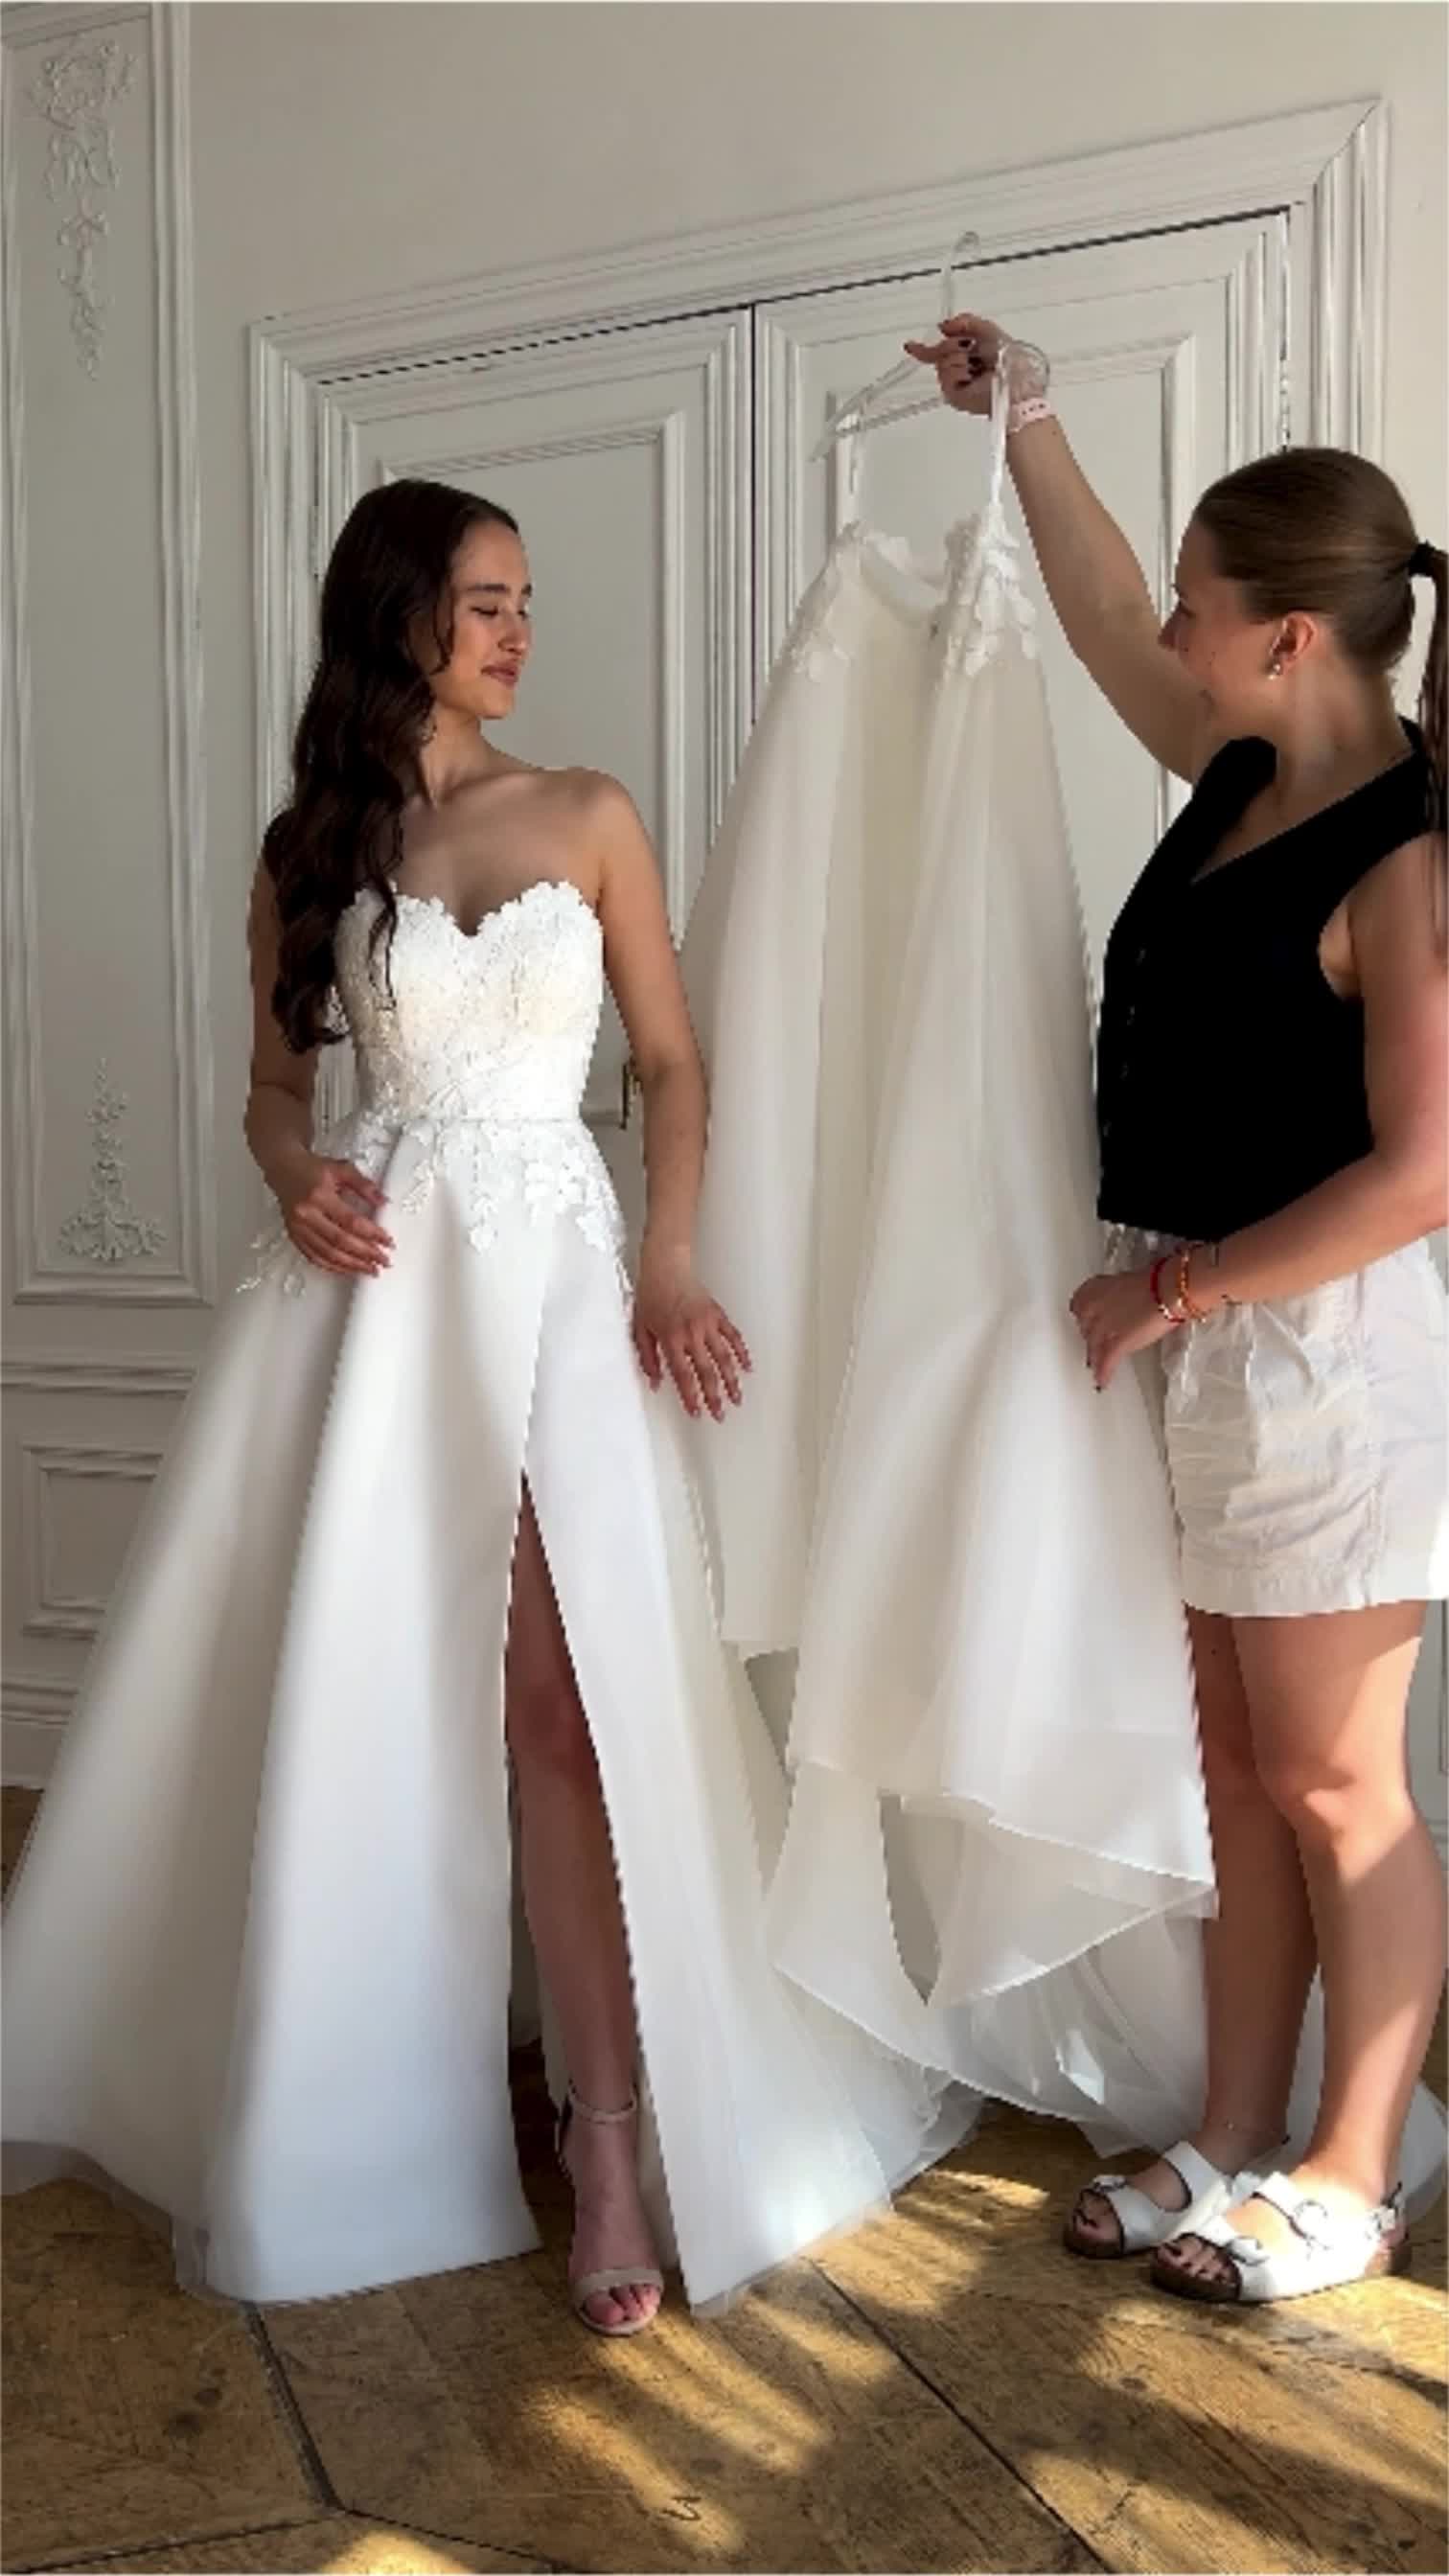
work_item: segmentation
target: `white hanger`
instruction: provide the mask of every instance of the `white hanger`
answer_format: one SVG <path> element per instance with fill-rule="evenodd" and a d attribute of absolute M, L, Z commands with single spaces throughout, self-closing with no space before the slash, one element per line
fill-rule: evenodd
<path fill-rule="evenodd" d="M 917 390 L 910 400 L 879 408 L 883 396 L 909 383 L 919 389 L 922 381 L 920 363 L 908 357 L 837 404 L 831 411 L 820 439 L 813 452 L 813 461 L 824 460 L 843 436 L 876 428 L 935 407 L 940 399 L 938 387 L 924 393 Z M 956 297 L 955 264 L 962 255 L 979 247 L 980 235 L 969 229 L 953 244 L 941 271 L 938 311 L 943 320 L 953 313 Z"/>
<path fill-rule="evenodd" d="M 941 398 L 939 387 L 913 393 L 909 399 L 883 404 L 883 398 L 899 387 L 921 384 L 921 362 L 908 357 L 837 404 L 830 413 L 820 439 L 813 451 L 813 462 L 828 458 L 843 437 L 856 436 L 938 407 Z M 955 242 L 941 269 L 939 309 L 942 319 L 951 317 L 957 301 L 956 263 L 966 252 L 979 248 L 980 235 L 969 229 Z M 1045 358 L 1032 344 L 1007 340 L 1001 346 L 1002 361 L 1014 350 L 1037 361 L 1045 372 Z M 852 455 L 852 484 L 857 477 L 857 459 Z"/>

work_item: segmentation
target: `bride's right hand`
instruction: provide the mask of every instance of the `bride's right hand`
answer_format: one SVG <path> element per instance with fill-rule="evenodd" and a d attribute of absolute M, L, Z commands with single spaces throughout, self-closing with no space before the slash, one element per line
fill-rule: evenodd
<path fill-rule="evenodd" d="M 349 1162 L 308 1153 L 290 1170 L 277 1189 L 287 1235 L 298 1251 L 313 1265 L 336 1274 L 374 1276 L 387 1267 L 394 1240 L 361 1209 L 377 1209 L 386 1204 L 384 1191 Z"/>
<path fill-rule="evenodd" d="M 993 372 L 1009 334 L 986 317 L 964 313 L 944 322 L 940 339 L 934 342 L 907 341 L 906 352 L 922 364 L 935 367 L 943 400 L 956 410 L 984 416 L 991 410 Z"/>

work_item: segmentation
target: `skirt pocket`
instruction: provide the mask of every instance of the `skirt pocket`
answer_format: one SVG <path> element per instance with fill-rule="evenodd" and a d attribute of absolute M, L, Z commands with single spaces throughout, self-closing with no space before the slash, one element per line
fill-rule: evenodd
<path fill-rule="evenodd" d="M 1207 1566 L 1219 1568 L 1234 1592 L 1231 1606 L 1249 1613 L 1262 1586 L 1264 1608 L 1288 1588 L 1316 1598 L 1324 1588 L 1348 1606 L 1370 1582 L 1383 1547 L 1383 1447 L 1365 1321 L 1365 1277 L 1360 1273 L 1300 1297 L 1238 1308 L 1169 1347 L 1166 1359 L 1165 1426 L 1175 1501 L 1183 1532 L 1184 1559 L 1196 1579 Z"/>

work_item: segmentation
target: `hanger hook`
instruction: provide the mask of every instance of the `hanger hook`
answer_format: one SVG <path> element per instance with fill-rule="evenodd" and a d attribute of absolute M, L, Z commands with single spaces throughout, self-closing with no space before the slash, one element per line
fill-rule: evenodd
<path fill-rule="evenodd" d="M 832 408 L 812 456 L 816 462 L 826 458 L 845 430 L 861 430 L 871 425 L 866 415 L 882 396 L 918 377 L 915 362 L 907 360 L 864 386 Z M 950 317 L 956 294 L 956 262 L 965 254 L 979 249 L 981 236 L 972 228 L 962 232 L 946 255 L 940 274 L 941 321 Z M 905 417 L 909 412 L 931 408 L 936 397 L 930 396 L 896 409 L 891 417 Z"/>
<path fill-rule="evenodd" d="M 968 228 L 953 243 L 943 265 L 941 282 L 942 290 L 942 320 L 950 318 L 956 295 L 956 266 L 965 254 L 979 249 L 981 238 L 976 230 Z"/>

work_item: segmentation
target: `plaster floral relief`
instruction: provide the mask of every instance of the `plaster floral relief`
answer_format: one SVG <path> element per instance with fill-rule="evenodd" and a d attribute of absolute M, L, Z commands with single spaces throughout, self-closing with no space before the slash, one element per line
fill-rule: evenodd
<path fill-rule="evenodd" d="M 163 1226 L 138 1214 L 129 1200 L 121 1132 L 129 1100 L 113 1088 L 105 1060 L 98 1065 L 90 1121 L 92 1136 L 91 1183 L 86 1203 L 60 1227 L 61 1246 L 76 1258 L 107 1267 L 157 1254 L 166 1238 Z"/>
<path fill-rule="evenodd" d="M 28 95 L 51 128 L 46 174 L 47 191 L 53 200 L 72 204 L 56 235 L 65 259 L 58 273 L 70 299 L 72 332 L 82 366 L 94 377 L 99 369 L 106 302 L 100 291 L 99 252 L 110 225 L 101 199 L 119 185 L 111 118 L 116 104 L 132 89 L 138 61 L 116 38 L 88 38 L 46 56 Z"/>

